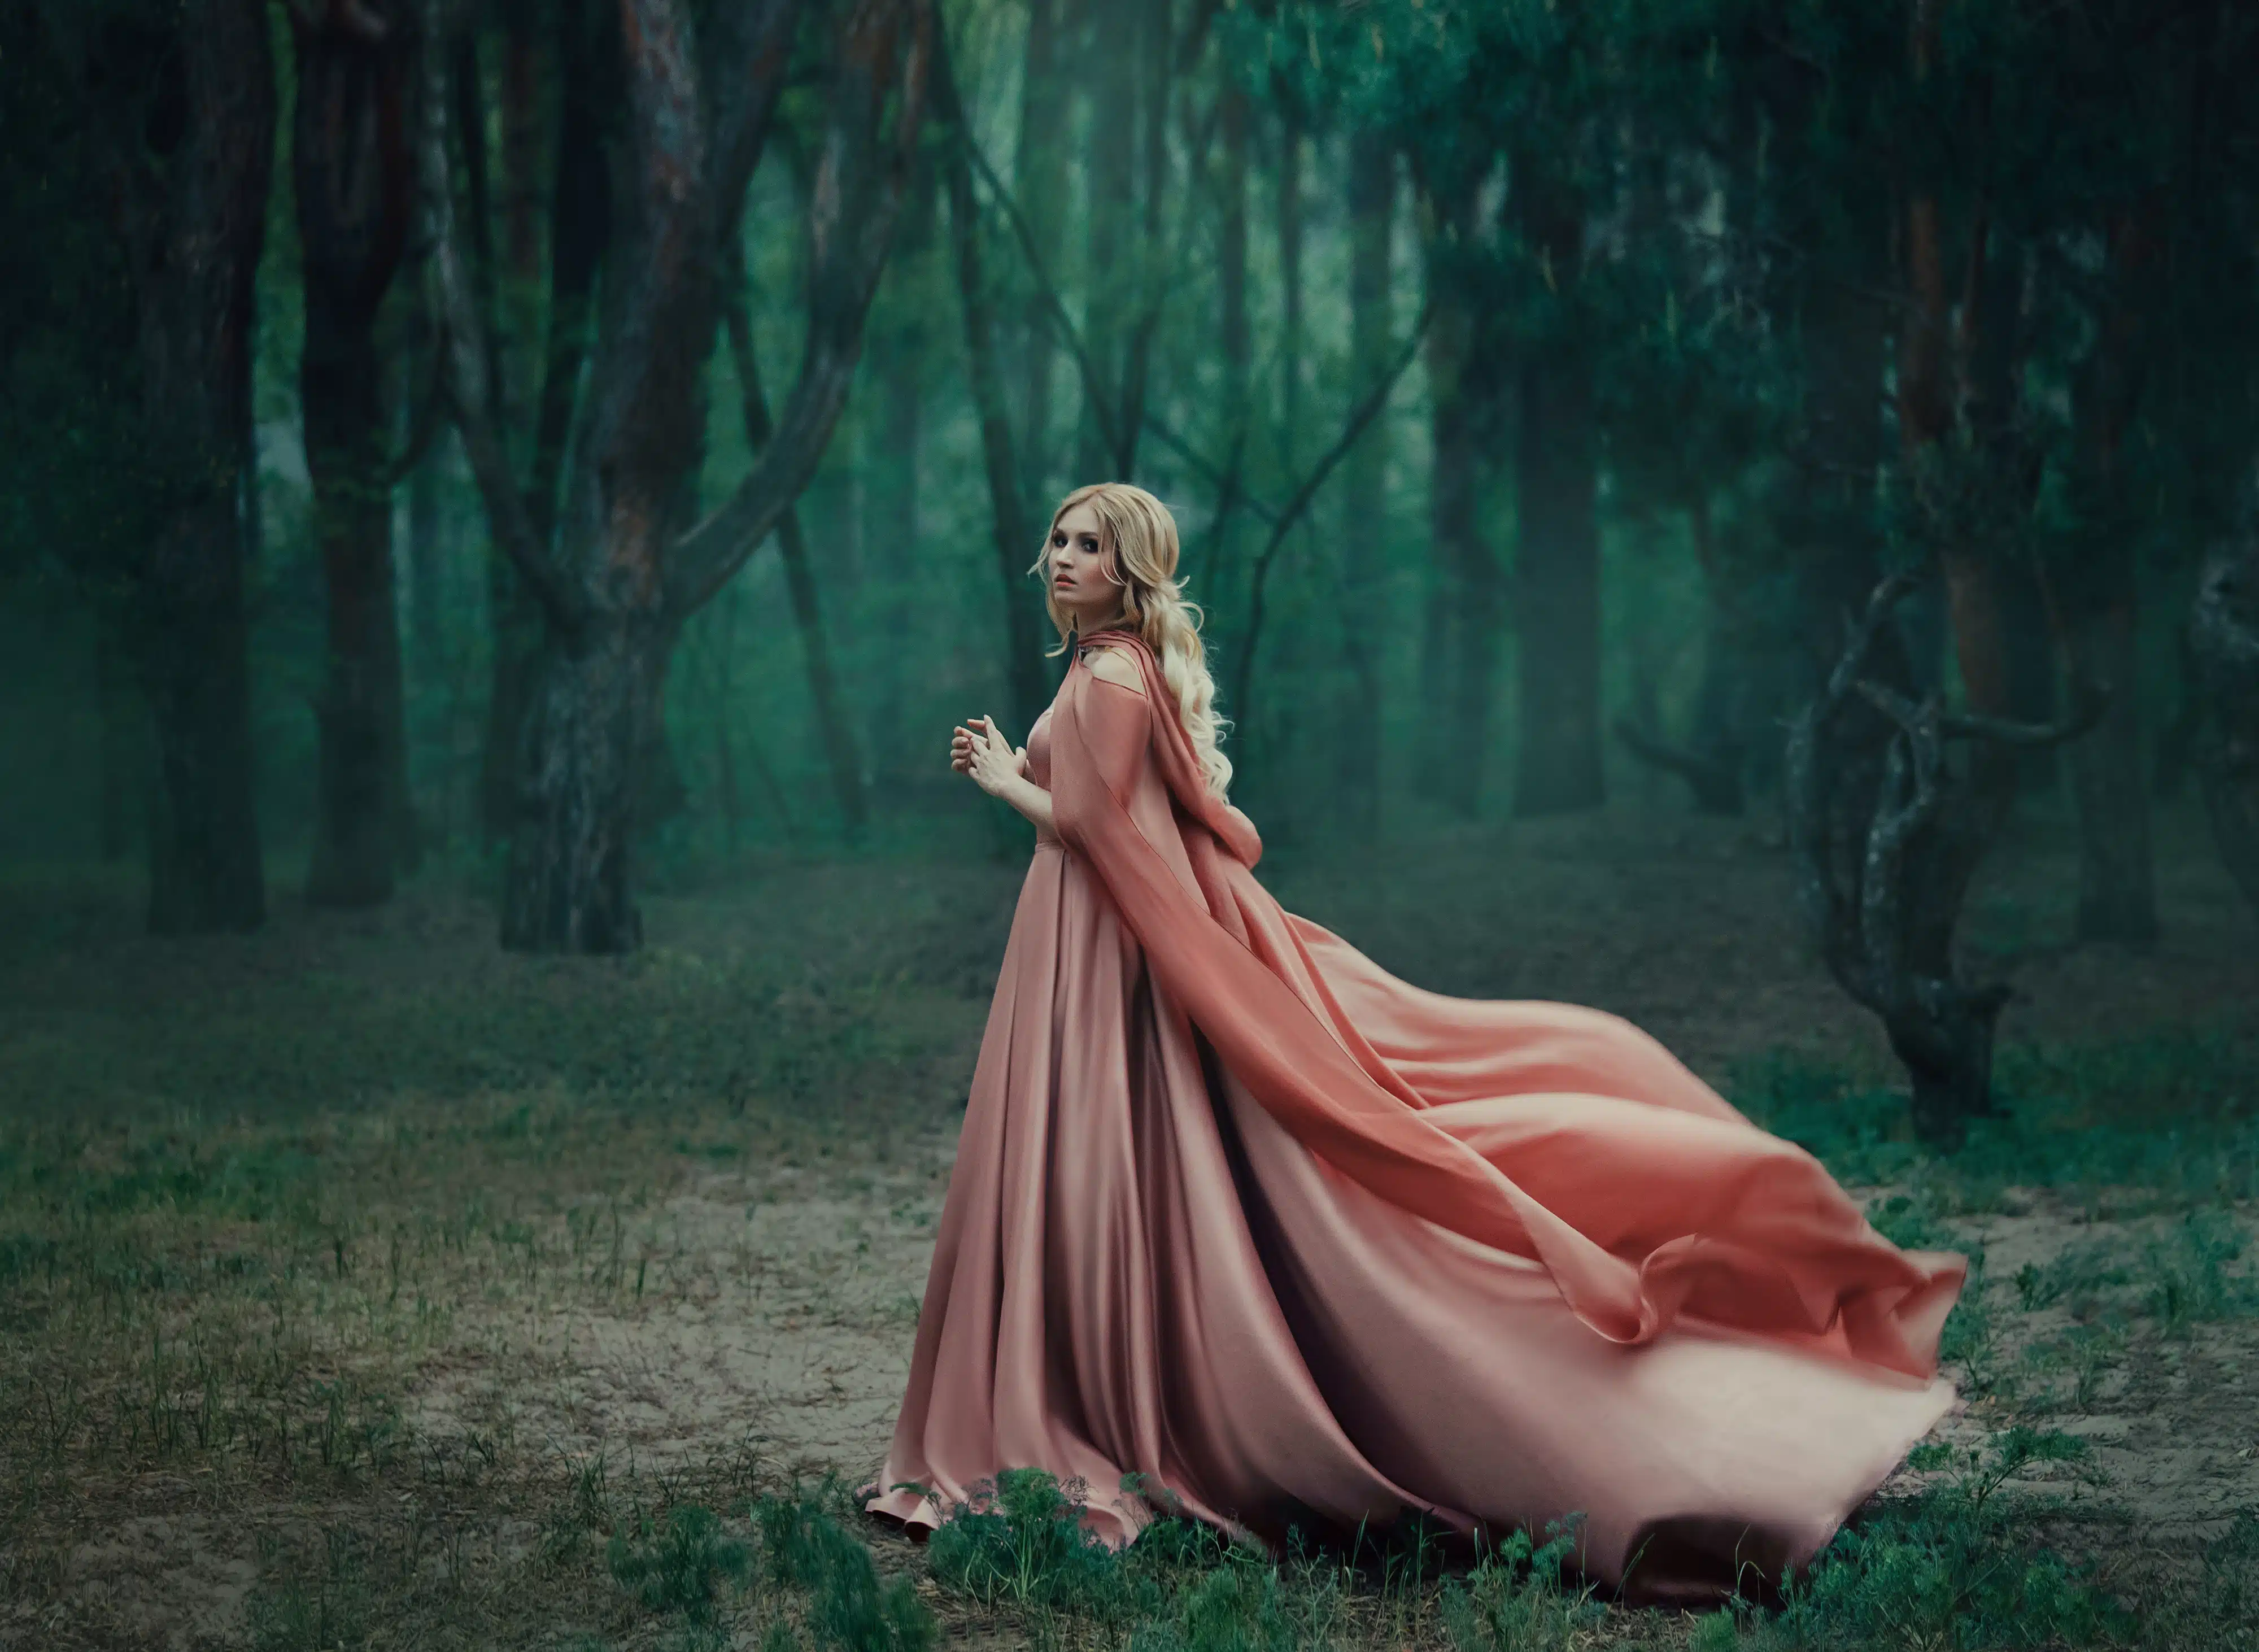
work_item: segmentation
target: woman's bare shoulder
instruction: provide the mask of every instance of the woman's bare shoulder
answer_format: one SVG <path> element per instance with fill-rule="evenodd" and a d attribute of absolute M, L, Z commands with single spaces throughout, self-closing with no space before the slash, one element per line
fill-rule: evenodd
<path fill-rule="evenodd" d="M 1126 650 L 1108 646 L 1091 648 L 1083 657 L 1085 666 L 1094 676 L 1142 694 L 1145 692 L 1142 673 L 1137 663 L 1130 658 Z"/>

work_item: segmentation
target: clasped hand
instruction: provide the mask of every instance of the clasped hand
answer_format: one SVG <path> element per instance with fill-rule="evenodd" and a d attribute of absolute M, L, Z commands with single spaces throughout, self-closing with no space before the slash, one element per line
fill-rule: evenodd
<path fill-rule="evenodd" d="M 996 727 L 992 717 L 977 716 L 953 730 L 951 760 L 953 771 L 968 776 L 990 796 L 1002 796 L 1014 781 L 1026 776 L 1028 762 L 1025 748 L 1015 748 Z"/>

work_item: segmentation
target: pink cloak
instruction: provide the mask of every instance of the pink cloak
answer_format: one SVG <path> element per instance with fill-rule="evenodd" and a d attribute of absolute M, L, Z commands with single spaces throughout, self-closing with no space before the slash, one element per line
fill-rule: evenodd
<path fill-rule="evenodd" d="M 1141 1474 L 1199 1517 L 1265 1539 L 1380 1525 L 1417 1509 L 1472 1535 L 1578 1516 L 1585 1572 L 1646 1599 L 1690 1599 L 1806 1562 L 1952 1402 L 1935 1371 L 1937 1335 L 1964 1278 L 1962 1257 L 1895 1249 L 1809 1153 L 1752 1125 L 1647 1034 L 1611 1014 L 1552 1002 L 1457 1000 L 1399 982 L 1326 929 L 1284 911 L 1252 877 L 1261 843 L 1245 815 L 1210 794 L 1151 649 L 1129 633 L 1099 631 L 1083 647 L 1120 646 L 1143 672 L 1144 694 L 1073 665 L 1027 744 L 1032 780 L 1051 792 L 1058 834 L 1038 834 L 980 1050 L 890 1453 L 866 1500 L 870 1511 L 928 1527 L 1002 1469 L 1033 1465 L 1088 1485 L 1088 1521 L 1108 1542 L 1127 1542 L 1154 1508 L 1122 1480 Z"/>

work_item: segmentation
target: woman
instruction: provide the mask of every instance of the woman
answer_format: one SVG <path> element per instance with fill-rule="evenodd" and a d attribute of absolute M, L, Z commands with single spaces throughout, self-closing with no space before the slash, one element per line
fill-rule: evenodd
<path fill-rule="evenodd" d="M 1807 1560 L 1952 1401 L 1935 1373 L 1936 1337 L 1963 1278 L 1962 1257 L 1895 1250 L 1808 1154 L 1750 1124 L 1646 1034 L 1615 1016 L 1565 1004 L 1455 1000 L 1397 981 L 1327 930 L 1283 911 L 1256 881 L 1257 831 L 1230 804 L 1196 616 L 1175 578 L 1179 535 L 1165 507 L 1139 488 L 1105 483 L 1071 494 L 1051 522 L 1049 611 L 1076 653 L 1053 704 L 1015 751 L 986 717 L 954 731 L 952 765 L 1032 821 L 1038 833 L 980 1055 L 890 1455 L 866 1503 L 874 1512 L 928 1526 L 1001 1469 L 1032 1465 L 1088 1485 L 1087 1520 L 1108 1542 L 1127 1542 L 1151 1510 L 1122 1480 L 1139 1474 L 1197 1516 L 1265 1539 L 1382 1523 L 1417 1509 L 1470 1534 L 1580 1515 L 1585 1572 L 1647 1598 L 1689 1598 Z"/>

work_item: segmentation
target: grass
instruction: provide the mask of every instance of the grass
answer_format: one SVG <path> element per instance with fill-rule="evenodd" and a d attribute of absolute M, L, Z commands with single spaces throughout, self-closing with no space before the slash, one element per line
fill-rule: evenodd
<path fill-rule="evenodd" d="M 119 966 L 17 965 L 0 1034 L 0 1647 L 490 1648 L 921 1651 L 945 1639 L 1150 1652 L 1708 1647 L 2253 1646 L 2259 1522 L 2226 1512 L 2195 1535 L 2156 1539 L 2074 1424 L 2232 1411 L 2232 1367 L 2255 1349 L 2253 1050 L 2227 1033 L 2191 1031 L 2077 1050 L 2003 1050 L 2005 1115 L 1943 1160 L 1906 1140 L 1903 1100 L 1846 1066 L 1779 1055 L 1749 1063 L 1731 1093 L 1865 1191 L 1876 1224 L 1903 1243 L 1962 1248 L 1977 1265 L 1945 1349 L 1971 1406 L 1966 1428 L 1779 1594 L 1700 1616 L 1626 1610 L 1582 1586 L 1566 1534 L 1520 1534 L 1469 1559 L 1409 1527 L 1337 1549 L 1251 1550 L 1194 1521 L 1161 1519 L 1121 1551 L 1088 1537 L 1074 1488 L 1029 1470 L 1004 1473 L 919 1549 L 865 1525 L 837 1482 L 749 1403 L 718 1422 L 669 1406 L 693 1382 L 707 1344 L 732 1335 L 765 1384 L 832 1404 L 818 1345 L 905 1351 L 964 1071 L 987 990 L 952 908 L 852 909 L 821 887 L 756 936 L 614 964 L 501 959 L 403 928 L 302 957 L 215 944 L 175 979 L 139 950 Z M 2001 1235 L 2035 1211 L 2084 1225 L 2028 1257 Z"/>

